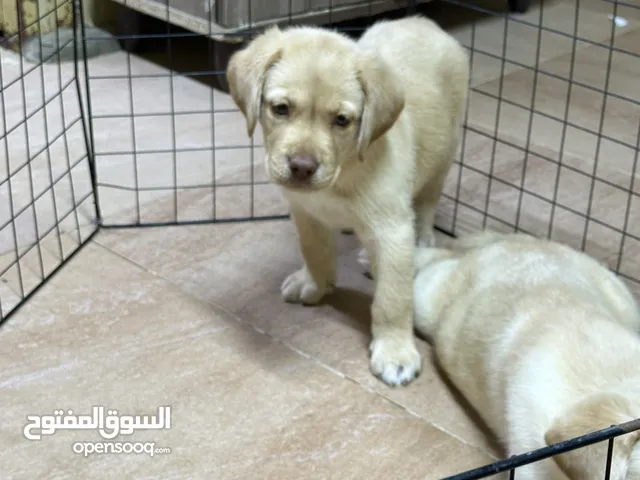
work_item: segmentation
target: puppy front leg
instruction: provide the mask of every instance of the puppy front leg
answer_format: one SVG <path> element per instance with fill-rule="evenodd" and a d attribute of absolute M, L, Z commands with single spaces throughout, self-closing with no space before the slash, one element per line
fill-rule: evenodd
<path fill-rule="evenodd" d="M 305 264 L 302 268 L 288 276 L 284 281 L 281 287 L 281 293 L 284 300 L 291 303 L 299 303 L 310 305 L 318 303 L 326 294 L 331 292 L 335 285 L 335 270 L 336 252 L 334 231 L 299 209 L 292 209 L 291 215 L 297 229 L 300 248 Z"/>
<path fill-rule="evenodd" d="M 421 357 L 416 347 L 413 331 L 413 288 L 414 266 L 415 232 L 412 221 L 398 225 L 388 225 L 380 228 L 375 232 L 376 254 L 375 292 L 372 308 L 372 331 L 373 337 L 370 347 L 371 354 L 370 367 L 373 374 L 390 386 L 407 385 L 419 375 L 422 365 Z"/>

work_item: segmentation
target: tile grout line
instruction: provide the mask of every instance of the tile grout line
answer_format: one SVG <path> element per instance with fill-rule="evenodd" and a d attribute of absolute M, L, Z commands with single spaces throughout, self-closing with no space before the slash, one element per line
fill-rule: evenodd
<path fill-rule="evenodd" d="M 470 83 L 470 87 L 477 89 L 481 87 L 494 82 L 500 78 L 500 75 L 494 76 L 492 75 L 478 83 Z M 616 40 L 623 36 L 640 33 L 640 26 L 635 27 L 625 27 L 625 31 L 621 31 L 614 36 Z M 545 59 L 540 62 L 541 65 L 545 63 L 561 60 L 564 57 L 571 56 L 571 51 L 558 54 Z M 521 73 L 527 71 L 534 71 L 527 68 L 515 65 L 512 66 L 517 68 L 505 74 L 505 78 L 514 74 Z M 592 48 L 596 49 L 601 47 L 598 45 L 590 44 L 582 42 L 584 43 L 584 45 L 576 49 L 576 54 Z M 606 37 L 595 41 L 600 44 L 609 40 L 610 34 Z M 563 81 L 569 81 L 565 77 Z M 535 72 L 536 76 L 539 72 Z"/>
<path fill-rule="evenodd" d="M 200 302 L 206 303 L 223 312 L 239 324 L 249 327 L 256 332 L 267 337 L 275 343 L 281 345 L 339 377 L 352 383 L 360 387 L 366 392 L 382 399 L 400 409 L 411 416 L 416 418 L 431 426 L 454 439 L 462 444 L 472 448 L 485 454 L 492 458 L 497 459 L 494 454 L 467 441 L 443 427 L 427 419 L 398 402 L 330 366 L 313 356 L 286 342 L 276 337 L 239 316 L 216 303 L 201 298 L 196 295 L 186 291 L 174 282 L 155 271 L 148 268 L 140 264 L 100 242 L 98 238 L 94 238 L 92 242 L 105 251 L 118 257 L 130 264 L 166 282 L 176 288 L 182 293 Z"/>

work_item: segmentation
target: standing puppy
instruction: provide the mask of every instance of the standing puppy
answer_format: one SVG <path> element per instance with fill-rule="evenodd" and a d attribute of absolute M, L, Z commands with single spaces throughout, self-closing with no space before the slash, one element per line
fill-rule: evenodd
<path fill-rule="evenodd" d="M 566 246 L 524 235 L 501 235 L 486 232 L 461 239 L 452 250 L 423 249 L 416 255 L 415 316 L 417 329 L 433 342 L 436 357 L 447 376 L 496 434 L 510 455 L 520 454 L 640 417 L 640 314 L 635 300 L 627 288 L 614 274 L 591 258 Z M 604 478 L 608 445 L 604 442 L 516 469 L 517 480 L 598 480 Z M 640 480 L 640 431 L 616 438 L 611 475 L 612 480 Z"/>
<path fill-rule="evenodd" d="M 315 27 L 270 28 L 230 59 L 227 74 L 231 95 L 245 116 L 250 137 L 259 121 L 265 140 L 267 170 L 271 180 L 282 187 L 298 232 L 304 266 L 284 280 L 281 289 L 285 301 L 315 304 L 335 286 L 336 251 L 334 234 L 337 229 L 353 229 L 368 252 L 376 285 L 372 309 L 371 371 L 389 385 L 407 384 L 420 373 L 421 359 L 414 342 L 412 323 L 412 295 L 413 261 L 416 240 L 425 245 L 433 244 L 434 211 L 458 146 L 468 87 L 468 59 L 462 46 L 430 20 L 418 16 L 374 24 L 357 42 L 337 32 Z"/>

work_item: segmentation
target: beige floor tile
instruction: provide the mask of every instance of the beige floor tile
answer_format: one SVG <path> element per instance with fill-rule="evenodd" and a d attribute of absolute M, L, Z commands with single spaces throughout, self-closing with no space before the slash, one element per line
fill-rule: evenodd
<path fill-rule="evenodd" d="M 95 225 L 87 225 L 78 230 L 68 229 L 64 224 L 43 237 L 41 241 L 28 247 L 19 247 L 16 252 L 10 252 L 0 256 L 0 296 L 1 302 L 0 309 L 1 317 L 5 318 L 25 297 L 31 293 L 62 264 L 64 260 L 70 257 L 88 237 L 94 233 Z"/>
<path fill-rule="evenodd" d="M 637 77 L 640 73 L 640 59 L 632 57 L 623 60 L 621 54 L 614 55 L 608 90 L 619 97 L 611 96 L 607 99 L 605 122 L 601 125 L 601 112 L 608 52 L 600 47 L 590 46 L 577 53 L 573 80 L 585 86 L 574 85 L 568 100 L 569 76 L 566 67 L 572 55 L 561 56 L 541 64 L 539 73 L 524 70 L 507 75 L 502 82 L 494 81 L 481 85 L 471 94 L 468 121 L 473 130 L 499 139 L 502 144 L 499 148 L 512 150 L 508 153 L 514 158 L 512 166 L 518 164 L 526 148 L 539 157 L 562 162 L 568 166 L 616 185 L 623 189 L 630 190 L 638 133 L 638 121 L 640 110 L 635 86 Z M 479 138 L 477 133 L 471 135 L 470 148 L 482 149 L 482 143 L 493 143 L 489 140 Z M 538 180 L 536 176 L 529 176 L 530 183 L 543 188 L 546 182 Z M 639 32 L 631 32 L 619 38 L 639 40 Z M 640 172 L 636 172 L 635 192 L 640 192 Z M 492 151 L 485 148 L 482 154 L 490 158 Z M 465 152 L 465 162 L 473 160 L 469 152 Z M 478 167 L 488 171 L 490 165 L 486 162 Z M 498 94 L 507 101 L 498 106 Z M 532 105 L 532 95 L 535 84 L 536 88 L 535 100 Z M 600 129 L 605 137 L 597 139 Z M 569 126 L 563 125 L 566 114 Z M 629 97 L 626 102 L 620 97 Z"/>
<path fill-rule="evenodd" d="M 502 82 L 494 81 L 481 85 L 471 94 L 468 116 L 468 122 L 470 126 L 489 135 L 494 135 L 525 149 L 529 144 L 531 151 L 557 159 L 560 150 L 565 116 L 572 130 L 582 130 L 585 135 L 592 135 L 594 144 L 600 129 L 609 142 L 618 142 L 630 150 L 635 149 L 638 135 L 637 121 L 640 110 L 640 105 L 631 92 L 636 76 L 640 71 L 640 59 L 612 65 L 611 78 L 615 78 L 616 88 L 610 90 L 617 95 L 631 95 L 629 101 L 614 97 L 608 97 L 606 105 L 607 116 L 601 130 L 600 114 L 603 104 L 602 84 L 598 86 L 597 82 L 604 82 L 604 76 L 596 81 L 596 62 L 588 57 L 596 54 L 597 47 L 591 47 L 579 53 L 578 59 L 590 68 L 576 69 L 573 80 L 596 90 L 573 84 L 570 99 L 568 76 L 563 76 L 561 80 L 548 74 L 524 70 L 507 75 Z M 571 142 L 564 147 L 565 154 L 593 158 L 595 153 L 581 142 Z M 556 75 L 563 57 L 540 65 L 540 71 Z M 535 103 L 531 104 L 534 83 L 536 87 Z M 498 105 L 499 95 L 506 101 Z M 531 129 L 531 139 L 528 145 L 528 134 Z"/>
<path fill-rule="evenodd" d="M 122 52 L 92 60 L 90 67 L 98 178 L 101 185 L 99 191 L 105 223 L 132 223 L 181 219 L 182 214 L 187 211 L 180 202 L 189 202 L 193 195 L 211 194 L 213 184 L 222 184 L 230 178 L 249 184 L 252 179 L 248 174 L 251 164 L 262 162 L 261 133 L 257 132 L 253 139 L 247 137 L 245 120 L 229 96 L 211 88 L 207 83 L 209 76 L 194 74 L 212 68 L 201 60 L 208 54 L 196 38 L 172 39 L 172 47 L 177 53 L 169 64 L 166 53 L 153 53 L 144 58 L 129 56 Z M 145 217 L 145 207 L 157 212 L 153 204 L 168 197 L 174 203 L 165 217 Z M 212 208 L 207 211 L 206 217 L 212 216 Z M 172 74 L 169 65 L 176 69 Z"/>
<path fill-rule="evenodd" d="M 598 138 L 603 95 L 596 90 L 604 90 L 608 51 L 600 47 L 586 45 L 577 52 L 573 80 L 585 86 L 573 85 L 568 112 L 569 127 L 563 124 L 569 83 L 552 75 L 568 78 L 568 66 L 572 55 L 561 55 L 540 64 L 540 71 L 551 75 L 522 70 L 511 73 L 501 81 L 495 80 L 481 85 L 471 94 L 469 110 L 469 130 L 466 134 L 462 151 L 463 167 L 455 167 L 448 178 L 442 210 L 445 216 L 456 215 L 455 228 L 461 232 L 489 226 L 508 230 L 517 224 L 529 232 L 553 237 L 577 247 L 586 247 L 587 251 L 615 269 L 619 266 L 623 230 L 635 236 L 632 219 L 640 188 L 640 171 L 634 171 L 640 105 L 635 95 L 635 80 L 640 73 L 640 62 L 635 56 L 618 54 L 613 55 L 609 88 L 615 95 L 608 97 L 605 120 L 601 127 L 604 137 Z M 616 47 L 632 52 L 639 36 L 638 30 L 628 30 L 616 38 Z M 626 253 L 620 263 L 621 271 L 636 272 L 635 264 Z M 535 112 L 530 111 L 534 84 L 536 85 Z M 499 94 L 505 101 L 500 106 L 494 97 Z M 587 215 L 593 220 L 587 227 Z M 615 96 L 631 97 L 625 101 Z M 584 246 L 582 240 L 586 231 L 587 237 Z M 633 237 L 628 245 L 636 244 Z"/>
<path fill-rule="evenodd" d="M 616 14 L 627 19 L 630 24 L 626 27 L 612 29 L 613 25 L 609 15 L 613 14 L 613 4 L 599 0 L 582 0 L 578 3 L 571 0 L 556 0 L 534 3 L 527 13 L 509 18 L 503 17 L 505 3 L 500 0 L 469 1 L 470 6 L 484 9 L 479 11 L 463 7 L 448 6 L 435 11 L 433 16 L 467 47 L 473 49 L 472 85 L 476 86 L 526 67 L 532 67 L 572 51 L 574 32 L 581 39 L 575 47 L 580 50 L 593 43 L 607 45 L 611 43 L 612 34 L 617 37 L 637 27 L 640 17 L 640 9 L 620 6 Z M 616 47 L 623 48 L 618 43 L 616 38 Z"/>
<path fill-rule="evenodd" d="M 228 221 L 234 219 L 248 219 L 258 217 L 288 215 L 288 208 L 277 187 L 264 179 L 264 167 L 256 162 L 253 176 L 250 168 L 246 167 L 233 174 L 225 176 L 218 181 L 215 187 L 202 185 L 178 189 L 168 188 L 153 192 L 131 192 L 129 201 L 120 205 L 121 209 L 116 213 L 105 217 L 105 225 L 118 224 L 188 221 L 200 222 L 204 220 L 215 219 L 219 221 Z"/>
<path fill-rule="evenodd" d="M 295 232 L 288 221 L 147 230 L 138 232 L 111 231 L 101 233 L 99 242 L 166 278 L 202 299 L 221 306 L 260 329 L 326 364 L 359 383 L 391 399 L 443 429 L 489 452 L 495 452 L 486 437 L 470 419 L 433 367 L 430 350 L 426 343 L 420 342 L 425 359 L 425 370 L 420 379 L 406 389 L 391 390 L 370 375 L 368 367 L 368 349 L 370 322 L 371 282 L 365 278 L 356 260 L 357 242 L 354 236 L 342 236 L 339 266 L 339 290 L 321 306 L 310 308 L 286 304 L 280 298 L 279 287 L 285 276 L 299 266 L 300 259 Z"/>
<path fill-rule="evenodd" d="M 195 77 L 177 75 L 145 59 L 119 52 L 90 59 L 89 71 L 97 172 L 103 217 L 109 223 L 141 221 L 134 212 L 178 191 L 196 189 L 211 190 L 211 185 L 242 171 L 248 172 L 254 156 L 257 163 L 262 161 L 260 132 L 252 140 L 247 136 L 245 121 L 228 95 L 213 90 Z M 79 205 L 80 225 L 87 225 L 95 218 L 82 124 L 72 65 L 46 65 L 41 68 L 21 63 L 18 54 L 2 50 L 1 54 L 4 107 L 7 119 L 0 126 L 7 134 L 0 142 L 0 255 L 13 249 L 12 231 L 3 227 L 13 216 L 19 245 L 31 245 L 36 237 L 36 228 L 41 232 L 53 228 L 56 219 L 67 216 L 75 205 Z M 22 69 L 29 72 L 21 82 L 19 76 Z M 252 179 L 246 174 L 245 184 Z M 78 81 L 84 87 L 82 76 Z"/>
<path fill-rule="evenodd" d="M 0 386 L 5 403 L 0 444 L 0 467 L 5 478 L 113 478 L 113 474 L 125 478 L 200 478 L 245 479 L 261 471 L 261 478 L 387 478 L 392 477 L 434 479 L 488 462 L 490 458 L 476 449 L 462 443 L 400 407 L 342 377 L 233 318 L 231 314 L 178 291 L 174 286 L 96 245 L 89 245 L 73 262 L 3 327 L 3 348 L 0 357 Z M 154 442 L 156 447 L 171 447 L 171 454 L 147 456 L 90 455 L 87 459 L 72 453 L 72 443 L 101 441 L 98 432 L 61 431 L 37 441 L 28 441 L 23 435 L 26 414 L 51 414 L 54 409 L 72 409 L 76 414 L 89 413 L 93 404 L 117 409 L 120 413 L 153 414 L 160 404 L 172 406 L 171 430 L 136 432 L 131 436 L 119 435 L 113 441 Z"/>
<path fill-rule="evenodd" d="M 447 187 L 447 195 L 456 200 L 443 200 L 441 209 L 446 211 L 443 215 L 449 218 L 455 215 L 454 230 L 458 235 L 486 228 L 509 232 L 518 224 L 520 229 L 536 235 L 547 236 L 578 249 L 582 249 L 611 268 L 628 276 L 628 286 L 640 297 L 640 270 L 635 256 L 640 252 L 633 219 L 637 209 L 636 196 L 626 217 L 628 195 L 599 182 L 595 182 L 589 222 L 586 215 L 592 183 L 582 181 L 583 177 L 565 168 L 560 171 L 558 205 L 543 197 L 545 192 L 552 196 L 555 180 L 542 189 L 540 184 L 532 190 L 536 195 L 524 192 L 514 186 L 495 179 L 491 183 L 485 174 L 463 167 L 460 183 L 456 177 Z M 537 170 L 539 175 L 555 178 L 557 167 L 531 155 L 527 167 L 528 172 Z M 625 236 L 624 252 L 621 247 Z M 580 208 L 584 209 L 582 213 L 577 212 Z M 627 234 L 622 234 L 626 227 Z M 507 157 L 510 161 L 515 157 Z"/>
<path fill-rule="evenodd" d="M 3 134 L 0 140 L 0 255 L 13 250 L 15 238 L 19 248 L 33 244 L 37 232 L 40 237 L 55 227 L 56 219 L 75 217 L 74 206 L 78 206 L 78 224 L 88 225 L 93 217 L 91 187 L 79 105 L 72 65 L 35 67 L 27 63 L 21 64 L 20 56 L 3 48 L 0 52 L 2 79 Z M 21 72 L 26 74 L 20 79 Z"/>
<path fill-rule="evenodd" d="M 8 283 L 15 284 L 19 281 L 17 274 L 13 271 L 10 272 L 5 274 L 0 282 L 0 311 L 3 317 L 7 315 L 20 303 L 22 298 L 19 293 L 15 291 L 13 287 Z"/>

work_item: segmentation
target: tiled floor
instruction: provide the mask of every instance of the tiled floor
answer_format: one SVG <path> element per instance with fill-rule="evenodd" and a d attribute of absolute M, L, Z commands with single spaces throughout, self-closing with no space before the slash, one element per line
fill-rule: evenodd
<path fill-rule="evenodd" d="M 254 248 L 291 250 L 293 233 L 287 223 L 273 222 L 248 227 L 231 225 L 148 230 L 144 236 L 103 233 L 3 327 L 0 382 L 4 400 L 0 442 L 0 462 L 4 478 L 112 478 L 117 472 L 125 478 L 407 478 L 438 478 L 491 461 L 483 438 L 463 413 L 430 367 L 411 389 L 390 391 L 369 378 L 366 354 L 367 295 L 346 290 L 332 297 L 330 305 L 314 309 L 288 307 L 275 300 L 278 278 L 291 267 L 292 261 L 277 262 L 278 255 L 265 255 Z M 172 430 L 134 433 L 130 441 L 155 442 L 157 447 L 171 447 L 171 454 L 152 458 L 96 455 L 84 460 L 70 452 L 73 441 L 100 441 L 99 434 L 67 431 L 30 443 L 22 435 L 26 414 L 46 414 L 59 407 L 87 413 L 94 404 L 138 414 L 153 413 L 159 404 L 172 406 Z M 348 268 L 342 286 L 366 291 L 367 280 Z M 204 238 L 207 244 L 225 248 L 198 248 Z M 252 246 L 257 255 L 247 256 L 245 246 Z"/>
<path fill-rule="evenodd" d="M 351 479 L 370 478 L 435 479 L 490 462 L 501 453 L 437 372 L 425 342 L 419 343 L 427 361 L 423 375 L 407 388 L 389 389 L 369 375 L 367 353 L 371 286 L 355 260 L 356 238 L 342 235 L 339 290 L 320 307 L 306 308 L 285 304 L 279 298 L 279 282 L 300 262 L 294 229 L 287 220 L 183 227 L 104 230 L 0 329 L 0 387 L 3 421 L 0 425 L 0 470 L 2 478 L 94 478 Z M 609 51 L 597 45 L 611 35 L 611 4 L 600 0 L 582 0 L 577 31 L 588 41 L 577 42 L 570 107 L 566 110 L 572 41 L 564 35 L 575 27 L 575 1 L 547 0 L 541 22 L 557 32 L 542 34 L 538 50 L 537 28 L 509 21 L 506 54 L 511 63 L 502 64 L 504 20 L 437 4 L 427 9 L 465 44 L 474 46 L 473 85 L 462 164 L 452 171 L 446 194 L 461 201 L 456 208 L 451 198 L 442 199 L 439 224 L 460 232 L 481 227 L 488 207 L 487 225 L 502 228 L 517 221 L 530 232 L 546 233 L 551 225 L 553 237 L 581 247 L 587 210 L 596 221 L 588 225 L 586 249 L 615 268 L 621 257 L 621 272 L 640 279 L 640 241 L 628 236 L 621 255 L 621 229 L 639 237 L 640 183 L 637 179 L 631 195 L 640 109 L 637 82 L 640 71 L 640 10 L 620 6 L 618 13 L 630 23 L 616 29 L 608 86 L 610 91 L 601 141 L 589 130 L 600 131 L 600 103 Z M 233 108 L 229 98 L 191 77 L 174 76 L 172 92 L 167 69 L 153 61 L 120 53 L 94 59 L 89 66 L 101 205 L 107 223 L 190 220 L 287 213 L 279 194 L 268 184 L 211 188 L 212 181 L 229 184 L 265 181 L 259 146 L 252 149 L 238 112 L 210 113 Z M 0 229 L 0 308 L 11 308 L 20 297 L 20 285 L 36 285 L 41 264 L 48 273 L 90 233 L 93 210 L 88 170 L 82 161 L 69 175 L 66 158 L 82 159 L 84 143 L 74 88 L 65 88 L 62 103 L 54 94 L 73 76 L 72 66 L 38 68 L 25 79 L 29 94 L 22 99 L 19 82 L 6 86 L 20 74 L 18 58 L 2 51 L 5 130 L 12 129 L 0 151 L 0 182 L 13 171 L 12 182 L 0 183 L 0 227 L 23 208 L 16 221 Z M 73 441 L 100 441 L 97 432 L 59 432 L 40 441 L 27 441 L 22 432 L 28 414 L 48 414 L 60 408 L 86 413 L 96 404 L 135 414 L 152 413 L 160 404 L 173 407 L 171 430 L 139 432 L 124 440 L 151 442 L 173 450 L 167 455 L 95 455 L 85 458 L 72 452 Z M 38 249 L 30 249 L 15 266 L 14 243 L 23 249 L 54 225 L 53 218 L 81 202 L 82 206 L 63 221 L 61 241 L 54 227 Z M 186 71 L 206 53 L 186 45 L 180 58 Z M 20 119 L 42 104 L 42 82 L 55 100 L 20 126 Z M 68 136 L 36 155 L 62 128 L 59 119 L 64 108 Z M 547 73 L 536 76 L 535 114 L 529 113 L 535 79 L 525 66 L 537 65 Z M 538 25 L 541 10 L 536 6 L 520 19 Z M 49 160 L 59 184 L 49 191 Z M 472 2 L 497 9 L 501 1 Z M 497 95 L 504 97 L 497 124 Z M 43 117 L 56 128 L 43 132 Z M 28 155 L 36 159 L 20 170 Z M 179 115 L 172 117 L 170 96 Z M 176 178 L 181 189 L 168 188 Z M 136 174 L 141 193 L 134 192 Z M 565 113 L 570 126 L 562 130 Z M 28 205 L 42 192 L 33 209 Z"/>

